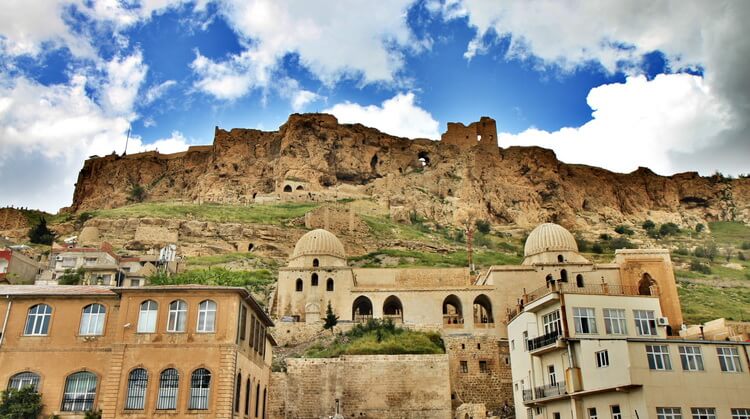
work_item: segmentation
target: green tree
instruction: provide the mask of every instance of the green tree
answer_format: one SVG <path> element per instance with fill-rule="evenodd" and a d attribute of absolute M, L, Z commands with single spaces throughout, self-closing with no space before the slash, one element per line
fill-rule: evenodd
<path fill-rule="evenodd" d="M 655 228 L 656 226 L 656 224 L 651 220 L 647 220 L 642 224 L 642 228 L 646 230 L 651 230 Z"/>
<path fill-rule="evenodd" d="M 331 330 L 333 335 L 333 328 L 337 325 L 339 317 L 334 314 L 330 301 L 329 301 L 327 305 L 325 321 L 323 328 L 326 330 Z"/>
<path fill-rule="evenodd" d="M 2 399 L 0 402 L 0 419 L 36 419 L 41 412 L 43 406 L 41 402 L 41 397 L 32 386 L 28 386 L 19 390 L 11 389 L 2 392 Z"/>
<path fill-rule="evenodd" d="M 84 268 L 80 267 L 75 270 L 69 268 L 65 270 L 63 274 L 58 279 L 58 285 L 79 285 L 84 277 Z"/>
<path fill-rule="evenodd" d="M 483 234 L 487 234 L 491 231 L 491 227 L 490 223 L 484 220 L 477 220 L 475 224 L 478 231 Z"/>
<path fill-rule="evenodd" d="M 51 245 L 56 235 L 47 227 L 47 223 L 45 218 L 41 217 L 39 221 L 35 226 L 30 229 L 29 234 L 29 238 L 32 243 L 41 244 Z"/>
<path fill-rule="evenodd" d="M 661 236 L 665 236 L 674 235 L 678 234 L 680 231 L 680 229 L 678 225 L 674 223 L 670 222 L 661 225 L 659 229 L 659 232 Z"/>
<path fill-rule="evenodd" d="M 146 197 L 146 192 L 145 188 L 141 185 L 136 183 L 133 183 L 129 192 L 129 200 L 133 202 L 143 202 Z"/>
<path fill-rule="evenodd" d="M 698 223 L 695 227 L 695 231 L 699 233 L 705 230 L 705 225 L 701 223 Z"/>
<path fill-rule="evenodd" d="M 629 227 L 625 225 L 619 225 L 614 229 L 616 233 L 623 235 L 633 235 L 634 231 Z"/>

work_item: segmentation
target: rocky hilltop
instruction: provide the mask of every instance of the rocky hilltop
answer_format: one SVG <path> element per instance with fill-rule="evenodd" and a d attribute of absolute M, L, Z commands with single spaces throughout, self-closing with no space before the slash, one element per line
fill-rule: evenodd
<path fill-rule="evenodd" d="M 280 201 L 333 201 L 349 198 L 370 198 L 389 211 L 392 218 L 407 220 L 413 214 L 444 223 L 455 223 L 458 210 L 471 208 L 476 216 L 498 224 L 512 224 L 525 228 L 548 220 L 575 229 L 626 222 L 638 223 L 647 218 L 690 226 L 703 222 L 725 220 L 750 222 L 750 179 L 726 179 L 720 176 L 702 177 L 693 172 L 662 177 L 643 167 L 629 174 L 614 173 L 600 168 L 560 162 L 552 151 L 535 147 L 497 147 L 495 120 L 485 117 L 469 126 L 452 122 L 440 141 L 396 137 L 359 124 L 340 124 L 334 116 L 325 114 L 294 114 L 276 131 L 268 132 L 248 129 L 216 130 L 213 145 L 192 147 L 185 152 L 174 154 L 150 152 L 122 156 L 112 155 L 88 159 L 79 174 L 72 205 L 66 211 L 77 212 L 122 206 L 131 200 L 134 185 L 145 188 L 145 201 L 177 201 L 240 204 Z"/>

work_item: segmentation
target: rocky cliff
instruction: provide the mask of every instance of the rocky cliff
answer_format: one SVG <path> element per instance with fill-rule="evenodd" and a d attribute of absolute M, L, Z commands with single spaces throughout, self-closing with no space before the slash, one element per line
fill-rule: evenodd
<path fill-rule="evenodd" d="M 352 197 L 370 197 L 388 209 L 394 218 L 407 218 L 412 212 L 445 224 L 455 222 L 457 210 L 471 207 L 477 216 L 498 224 L 513 224 L 524 227 L 547 221 L 560 223 L 570 228 L 584 228 L 596 224 L 639 223 L 647 218 L 690 226 L 700 222 L 723 220 L 750 221 L 750 179 L 725 179 L 719 176 L 702 177 L 695 173 L 684 173 L 666 177 L 657 175 L 645 168 L 626 174 L 615 173 L 599 168 L 560 162 L 552 151 L 534 147 L 497 147 L 494 121 L 488 118 L 467 126 L 451 123 L 441 141 L 400 138 L 357 124 L 339 124 L 334 116 L 323 114 L 294 114 L 276 131 L 268 132 L 246 129 L 216 130 L 213 145 L 192 147 L 186 152 L 166 155 L 152 152 L 123 156 L 113 155 L 88 159 L 78 177 L 72 206 L 66 210 L 74 212 L 121 206 L 128 203 L 134 185 L 145 187 L 147 201 L 177 200 L 234 204 L 291 200 L 329 201 Z"/>

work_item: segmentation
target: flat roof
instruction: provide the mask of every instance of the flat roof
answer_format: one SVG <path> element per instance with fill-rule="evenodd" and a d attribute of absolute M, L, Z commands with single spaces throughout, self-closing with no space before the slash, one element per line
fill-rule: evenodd
<path fill-rule="evenodd" d="M 0 288 L 0 296 L 89 296 L 93 295 L 102 296 L 117 296 L 108 286 L 84 285 L 2 285 Z"/>

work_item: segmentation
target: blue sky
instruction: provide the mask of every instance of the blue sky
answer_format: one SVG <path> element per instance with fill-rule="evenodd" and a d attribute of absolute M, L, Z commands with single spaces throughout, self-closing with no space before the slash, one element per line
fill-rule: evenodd
<path fill-rule="evenodd" d="M 39 0 L 29 4 L 21 0 L 8 0 L 0 12 L 0 178 L 14 180 L 0 190 L 0 204 L 54 210 L 70 204 L 76 175 L 87 155 L 122 152 L 128 130 L 132 133 L 128 152 L 149 149 L 171 152 L 212 141 L 214 126 L 276 129 L 292 112 L 331 112 L 342 122 L 360 122 L 396 135 L 437 139 L 448 121 L 472 122 L 485 114 L 498 120 L 499 146 L 536 145 L 553 149 L 562 161 L 600 166 L 623 173 L 644 165 L 665 176 L 682 171 L 749 173 L 750 142 L 746 135 L 750 113 L 750 86 L 745 75 L 750 66 L 750 47 L 741 26 L 750 16 L 750 3 L 739 1 L 569 1 L 406 0 L 330 2 L 251 0 Z"/>

